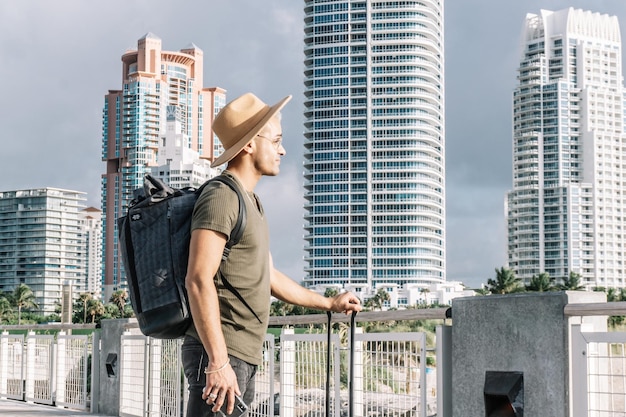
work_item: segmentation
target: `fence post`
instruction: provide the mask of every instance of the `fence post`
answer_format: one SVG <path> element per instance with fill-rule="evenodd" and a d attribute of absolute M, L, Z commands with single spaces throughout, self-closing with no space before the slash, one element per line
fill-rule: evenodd
<path fill-rule="evenodd" d="M 27 335 L 26 342 L 26 370 L 25 374 L 26 378 L 25 391 L 25 399 L 31 402 L 34 397 L 35 393 L 34 381 L 35 369 L 35 363 L 36 343 L 35 334 L 33 331 L 29 331 Z"/>
<path fill-rule="evenodd" d="M 120 360 L 121 356 L 121 337 L 125 330 L 126 325 L 137 319 L 105 319 L 101 321 L 101 333 L 100 337 L 101 343 L 100 360 L 98 364 L 99 368 L 99 385 L 100 391 L 97 406 L 97 413 L 116 416 L 120 414 L 120 373 L 122 365 Z M 107 364 L 109 358 L 115 359 L 114 363 Z M 134 333 L 139 333 L 137 329 Z M 113 371 L 110 375 L 108 371 Z"/>
<path fill-rule="evenodd" d="M 437 396 L 437 415 L 441 417 L 452 417 L 452 327 L 448 325 L 441 325 L 436 327 L 436 358 L 437 380 L 436 394 Z"/>
<path fill-rule="evenodd" d="M 53 386 L 53 391 L 56 391 L 55 401 L 58 403 L 61 402 L 66 402 L 66 374 L 67 376 L 66 367 L 66 359 L 67 339 L 58 336 L 65 336 L 65 332 L 62 331 L 57 334 L 56 363 L 56 374 L 55 383 Z"/>
<path fill-rule="evenodd" d="M 352 405 L 351 405 L 354 417 L 363 417 L 364 413 L 364 361 L 363 346 L 364 344 L 357 336 L 349 342 L 355 344 L 351 350 L 353 354 L 352 362 L 353 366 L 352 369 L 353 375 L 350 375 L 351 382 L 353 390 L 352 395 Z M 362 327 L 354 327 L 354 335 L 361 335 L 363 331 Z"/>
<path fill-rule="evenodd" d="M 295 330 L 291 328 L 284 328 L 281 333 L 280 362 L 280 377 L 281 381 L 280 404 L 280 415 L 285 416 L 292 415 L 295 408 L 295 377 L 294 373 L 295 365 L 295 342 L 286 340 L 281 336 L 286 334 L 293 335 Z"/>
<path fill-rule="evenodd" d="M 571 339 L 572 347 L 570 357 L 571 368 L 570 381 L 571 403 L 572 417 L 586 417 L 588 412 L 588 391 L 587 368 L 588 364 L 587 359 L 587 343 L 583 336 L 580 324 L 575 324 L 571 326 Z"/>
<path fill-rule="evenodd" d="M 161 339 L 148 338 L 148 342 L 146 358 L 146 371 L 147 375 L 145 392 L 148 397 L 147 400 L 149 403 L 147 409 L 150 412 L 146 414 L 147 416 L 152 415 L 149 413 L 158 413 L 160 409 L 161 399 L 162 372 L 161 374 L 162 347 L 163 343 Z"/>
<path fill-rule="evenodd" d="M 94 331 L 92 334 L 92 347 L 91 370 L 91 379 L 90 402 L 90 412 L 95 414 L 100 398 L 100 339 L 99 332 Z"/>
<path fill-rule="evenodd" d="M 9 335 L 7 331 L 3 331 L 0 337 L 0 398 L 6 398 L 5 395 L 8 390 L 8 350 L 9 350 L 8 337 Z"/>

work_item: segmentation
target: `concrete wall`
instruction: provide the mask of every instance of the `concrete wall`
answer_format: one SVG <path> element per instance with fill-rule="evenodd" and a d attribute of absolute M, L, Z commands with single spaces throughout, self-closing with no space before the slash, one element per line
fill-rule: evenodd
<path fill-rule="evenodd" d="M 605 302 L 607 296 L 603 293 L 570 291 L 564 292 L 529 293 L 460 298 L 452 301 L 452 417 L 485 416 L 484 385 L 487 371 L 523 372 L 524 390 L 524 416 L 569 417 L 569 325 L 573 319 L 564 316 L 563 311 L 567 303 L 581 303 Z M 595 331 L 606 330 L 606 317 L 589 317 L 584 320 L 595 324 Z"/>
<path fill-rule="evenodd" d="M 121 353 L 121 337 L 124 332 L 126 325 L 131 322 L 136 322 L 136 319 L 113 319 L 109 320 L 102 320 L 101 325 L 101 333 L 100 337 L 101 345 L 99 365 L 99 397 L 97 403 L 92 409 L 92 412 L 113 416 L 119 416 L 120 406 L 120 375 Z M 113 368 L 114 374 L 110 376 L 107 372 L 106 365 L 107 358 L 111 354 L 117 355 L 117 364 Z M 139 329 L 133 329 L 133 333 L 138 333 Z"/>

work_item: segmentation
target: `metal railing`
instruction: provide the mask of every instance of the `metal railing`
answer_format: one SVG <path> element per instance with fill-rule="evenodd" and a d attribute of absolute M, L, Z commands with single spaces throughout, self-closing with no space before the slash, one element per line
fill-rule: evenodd
<path fill-rule="evenodd" d="M 6 330 L 0 336 L 0 397 L 50 405 L 54 405 L 87 411 L 90 407 L 90 394 L 92 386 L 92 356 L 94 349 L 93 336 L 77 336 L 69 335 L 62 331 L 55 335 L 40 334 L 30 331 L 25 338 L 24 334 L 10 334 Z"/>
<path fill-rule="evenodd" d="M 267 335 L 264 346 L 263 362 L 256 375 L 256 397 L 250 408 L 250 416 L 327 416 L 340 417 L 350 402 L 355 417 L 374 414 L 384 416 L 449 417 L 439 406 L 449 384 L 449 365 L 440 353 L 443 344 L 449 344 L 449 339 L 441 337 L 436 344 L 423 332 L 371 333 L 362 329 L 375 323 L 421 320 L 438 320 L 449 329 L 450 308 L 359 313 L 356 318 L 354 345 L 350 346 L 349 317 L 338 315 L 331 316 L 332 331 L 328 339 L 328 318 L 325 314 L 298 316 L 271 317 L 270 327 L 282 327 L 280 336 Z M 88 411 L 99 390 L 94 363 L 100 360 L 98 331 L 91 336 L 77 336 L 59 332 L 55 335 L 35 334 L 11 334 L 6 330 L 16 330 L 18 326 L 2 326 L 0 337 L 0 397 Z M 187 388 L 180 360 L 181 340 L 157 340 L 140 335 L 135 324 L 131 324 L 122 336 L 119 361 L 119 416 L 132 417 L 156 416 L 171 417 L 184 415 Z M 591 331 L 587 325 L 575 322 L 571 325 L 570 376 L 572 417 L 603 417 L 626 416 L 626 332 Z M 610 303 L 568 304 L 564 309 L 564 318 L 574 319 L 578 317 L 626 315 L 626 302 Z M 21 330 L 50 329 L 50 326 L 20 326 Z"/>
<path fill-rule="evenodd" d="M 586 324 L 572 324 L 571 329 L 571 347 L 570 358 L 572 366 L 571 378 L 572 382 L 572 403 L 573 417 L 620 417 L 626 416 L 626 332 L 608 332 L 594 331 Z M 608 303 L 570 304 L 565 307 L 564 314 L 571 317 L 582 316 L 611 316 L 626 315 L 626 302 L 612 302 Z"/>
<path fill-rule="evenodd" d="M 422 332 L 378 333 L 363 333 L 361 328 L 355 329 L 354 346 L 350 346 L 349 327 L 343 324 L 351 319 L 344 316 L 315 315 L 272 317 L 269 325 L 283 328 L 277 344 L 272 333 L 266 336 L 263 353 L 263 362 L 257 370 L 254 402 L 250 406 L 249 416 L 321 416 L 326 415 L 339 417 L 349 403 L 358 411 L 355 416 L 380 412 L 384 415 L 425 417 L 436 415 L 436 368 L 427 366 L 427 350 L 434 357 L 434 347 L 426 347 L 426 334 Z M 131 323 L 123 336 L 120 363 L 120 417 L 160 416 L 169 417 L 184 415 L 186 395 L 186 382 L 182 376 L 180 358 L 181 340 L 159 340 L 132 333 L 137 326 Z M 358 314 L 356 322 L 421 319 L 444 319 L 449 316 L 449 309 L 430 309 Z M 306 332 L 296 332 L 296 326 L 306 326 Z M 351 360 L 354 370 L 351 376 L 347 365 Z M 329 336 L 327 325 L 334 327 Z M 352 392 L 348 391 L 350 380 L 352 384 Z"/>

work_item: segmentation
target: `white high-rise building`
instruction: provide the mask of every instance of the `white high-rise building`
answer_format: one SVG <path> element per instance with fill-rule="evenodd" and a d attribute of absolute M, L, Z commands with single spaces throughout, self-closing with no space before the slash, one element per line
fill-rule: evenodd
<path fill-rule="evenodd" d="M 101 299 L 102 279 L 103 270 L 102 266 L 103 262 L 102 243 L 102 211 L 94 207 L 87 207 L 79 212 L 79 217 L 81 220 L 83 232 L 85 236 L 86 252 L 85 260 L 86 266 L 86 279 L 83 283 L 79 283 L 73 290 L 73 294 L 77 296 L 81 293 L 86 292 L 92 294 L 95 299 Z"/>
<path fill-rule="evenodd" d="M 625 150 L 624 120 L 625 116 L 620 31 L 617 17 L 570 8 L 555 12 L 543 10 L 538 14 L 527 14 L 523 32 L 518 80 L 513 100 L 513 189 L 507 194 L 508 249 L 508 266 L 527 283 L 535 275 L 546 272 L 558 282 L 572 272 L 580 274 L 585 287 L 625 287 L 624 208 L 626 185 L 624 158 Z"/>
<path fill-rule="evenodd" d="M 33 292 L 37 306 L 33 311 L 46 315 L 54 313 L 62 298 L 63 285 L 82 286 L 86 276 L 85 262 L 86 256 L 85 252 L 86 244 L 79 212 L 84 207 L 85 193 L 74 191 L 48 187 L 44 188 L 0 192 L 0 293 L 11 292 L 20 284 L 26 284 Z"/>
<path fill-rule="evenodd" d="M 305 195 L 306 285 L 318 288 L 338 284 L 358 291 L 362 287 L 369 290 L 390 285 L 405 289 L 422 288 L 445 281 L 445 208 L 444 45 L 443 0 L 400 1 L 350 0 L 305 0 L 305 61 Z"/>

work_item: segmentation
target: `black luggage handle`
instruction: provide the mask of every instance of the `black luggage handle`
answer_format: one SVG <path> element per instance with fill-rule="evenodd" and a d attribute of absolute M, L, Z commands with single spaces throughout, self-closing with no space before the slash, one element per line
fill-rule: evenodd
<path fill-rule="evenodd" d="M 350 337 L 350 353 L 349 368 L 348 391 L 348 403 L 348 416 L 353 417 L 353 412 L 354 408 L 353 403 L 353 396 L 354 389 L 353 384 L 354 372 L 354 345 L 355 327 L 356 311 L 351 312 Z"/>
<path fill-rule="evenodd" d="M 327 347 L 326 368 L 327 374 L 326 387 L 326 391 L 325 412 L 326 417 L 330 417 L 330 389 L 331 355 L 331 345 L 332 319 L 332 315 L 331 311 L 327 311 L 328 322 L 327 333 Z"/>
<path fill-rule="evenodd" d="M 354 415 L 353 410 L 353 393 L 354 389 L 353 385 L 354 363 L 354 342 L 356 317 L 357 313 L 356 311 L 351 311 L 350 328 L 350 356 L 349 361 L 348 396 L 348 416 L 351 417 Z M 327 374 L 326 387 L 326 392 L 325 413 L 326 417 L 331 417 L 330 412 L 330 399 L 331 357 L 331 344 L 332 322 L 332 313 L 327 311 L 328 322 L 327 337 L 327 347 L 326 368 Z"/>

